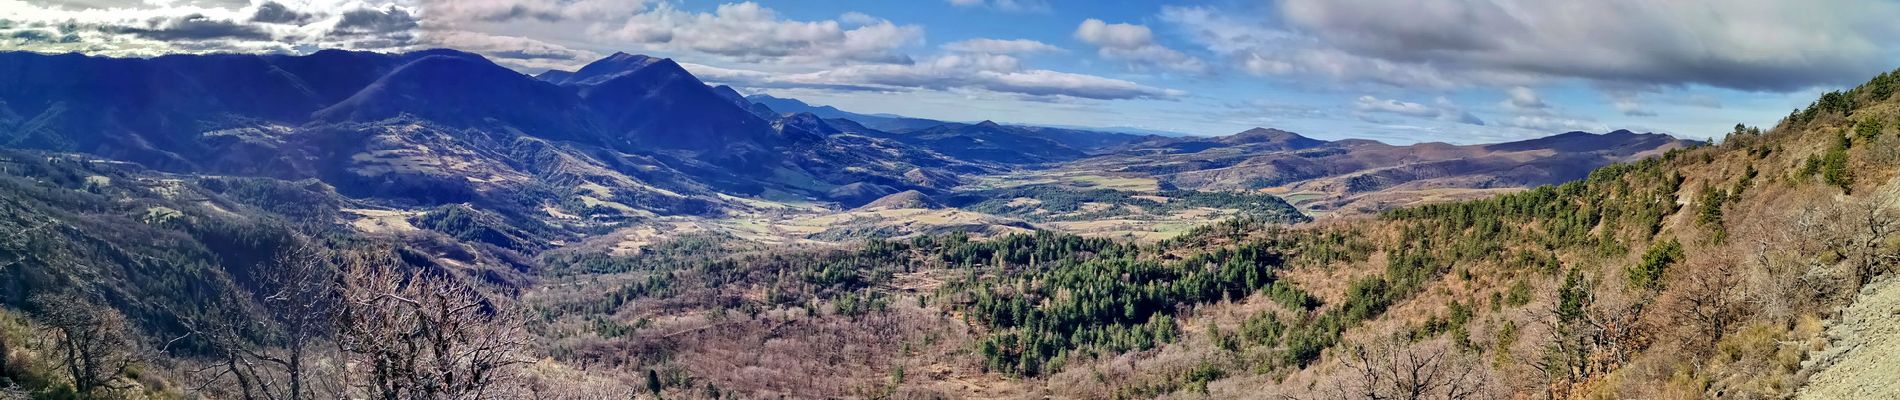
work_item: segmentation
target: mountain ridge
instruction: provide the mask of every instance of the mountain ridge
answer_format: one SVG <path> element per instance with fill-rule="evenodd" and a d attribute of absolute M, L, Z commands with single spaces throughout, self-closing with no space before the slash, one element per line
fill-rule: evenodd
<path fill-rule="evenodd" d="M 20 84 L 0 93 L 4 114 L 19 115 L 4 136 L 11 146 L 81 152 L 152 165 L 161 170 L 323 178 L 349 194 L 425 204 L 482 200 L 491 207 L 601 185 L 581 192 L 592 201 L 628 207 L 599 216 L 749 208 L 719 195 L 837 203 L 847 209 L 889 193 L 916 190 L 930 196 L 947 194 L 978 176 L 1012 170 L 1083 169 L 1158 181 L 1158 187 L 1215 190 L 1257 189 L 1263 181 L 1277 186 L 1313 181 L 1295 189 L 1355 194 L 1529 166 L 1503 180 L 1448 183 L 1456 187 L 1514 187 L 1577 177 L 1533 152 L 1588 150 L 1614 156 L 1572 161 L 1587 166 L 1626 158 L 1673 142 L 1655 139 L 1635 140 L 1622 152 L 1589 148 L 1595 138 L 1570 135 L 1483 147 L 1512 157 L 1471 160 L 1481 146 L 1430 145 L 1392 146 L 1370 141 L 1322 141 L 1279 129 L 1258 128 L 1220 137 L 1147 136 L 983 121 L 964 123 L 861 114 L 704 83 L 673 60 L 618 52 L 572 71 L 552 70 L 530 77 L 466 52 L 438 49 L 396 54 L 327 50 L 301 56 L 277 55 L 165 56 L 146 60 L 0 53 L 0 71 L 13 69 Z M 114 119 L 81 118 L 65 107 L 136 109 L 147 114 Z M 59 71 L 126 71 L 124 81 L 77 81 Z M 163 76 L 184 78 L 180 86 L 116 91 L 131 82 Z M 883 131 L 864 123 L 895 120 L 925 126 Z M 92 90 L 52 90 L 44 83 L 64 80 L 66 87 L 91 85 Z M 562 212 L 584 216 L 614 208 L 587 207 Z M 562 175 L 552 189 L 534 179 Z"/>
<path fill-rule="evenodd" d="M 590 185 L 607 187 L 583 191 L 590 200 L 631 207 L 610 214 L 649 210 L 680 210 L 681 194 L 701 196 L 719 208 L 750 208 L 713 193 L 753 196 L 772 192 L 785 199 L 824 199 L 833 188 L 863 182 L 905 189 L 941 190 L 909 183 L 904 173 L 919 168 L 980 169 L 911 149 L 850 154 L 842 149 L 864 145 L 887 148 L 903 144 L 829 138 L 834 131 L 809 123 L 789 130 L 777 125 L 782 115 L 750 111 L 669 60 L 621 53 L 602 59 L 571 75 L 558 72 L 529 77 L 467 52 L 439 49 L 396 54 L 326 50 L 304 55 L 224 55 L 117 58 L 0 51 L 0 71 L 11 72 L 0 92 L 0 103 L 20 121 L 0 128 L 0 142 L 6 146 L 93 154 L 175 172 L 327 179 L 345 192 L 363 196 L 395 196 L 425 203 L 483 200 L 486 207 L 536 208 L 519 204 L 521 196 L 542 197 L 550 190 L 531 178 L 551 171 L 541 160 L 589 160 L 562 164 L 562 168 L 584 168 L 589 178 L 553 188 L 556 193 Z M 585 216 L 608 208 L 586 207 L 565 212 Z M 105 118 L 94 118 L 74 110 L 107 110 Z M 534 151 L 517 151 L 526 143 L 543 140 Z M 854 169 L 837 163 L 880 167 Z"/>
<path fill-rule="evenodd" d="M 1168 187 L 1205 190 L 1267 190 L 1277 193 L 1318 195 L 1301 204 L 1310 209 L 1370 212 L 1441 196 L 1444 188 L 1476 190 L 1472 195 L 1489 195 L 1483 190 L 1556 184 L 1581 178 L 1597 167 L 1654 156 L 1671 149 L 1692 147 L 1702 142 L 1677 139 L 1663 134 L 1639 134 L 1623 130 L 1602 134 L 1574 132 L 1504 143 L 1464 145 L 1421 143 L 1401 146 L 1363 139 L 1324 141 L 1277 129 L 1255 128 L 1235 134 L 1215 137 L 1157 138 L 1131 143 L 1106 154 L 1070 161 L 1056 167 L 1058 171 L 1100 171 L 1110 176 L 1154 179 Z M 1385 193 L 1389 188 L 1408 193 Z"/>

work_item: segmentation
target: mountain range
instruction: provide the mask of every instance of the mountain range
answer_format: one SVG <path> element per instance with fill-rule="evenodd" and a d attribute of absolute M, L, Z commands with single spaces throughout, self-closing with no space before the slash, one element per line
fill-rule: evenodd
<path fill-rule="evenodd" d="M 1330 398 L 1372 383 L 1469 396 L 1573 398 L 1850 398 L 1884 379 L 1890 345 L 1899 226 L 1900 70 L 1820 100 L 1767 129 L 1740 127 L 1716 144 L 1630 131 L 1570 132 L 1504 144 L 1398 144 L 1260 128 L 1215 137 L 1169 136 L 980 121 L 965 123 L 852 112 L 708 84 L 667 59 L 618 53 L 575 70 L 525 75 L 466 52 L 433 50 L 400 54 L 324 51 L 306 55 L 178 55 L 142 59 L 0 52 L 0 398 L 238 398 L 266 382 L 309 380 L 314 392 L 373 398 L 363 378 L 406 373 L 415 397 L 441 396 L 435 383 L 474 369 L 517 391 L 487 397 L 1100 398 Z M 129 367 L 85 381 L 79 348 Z M 447 360 L 448 370 L 378 363 L 482 352 L 496 358 Z"/>
<path fill-rule="evenodd" d="M 670 60 L 624 54 L 612 55 L 571 74 L 522 75 L 472 54 L 448 50 L 385 54 L 330 50 L 306 55 L 208 55 L 130 59 L 9 52 L 0 55 L 0 144 L 11 147 L 82 153 L 138 163 L 171 172 L 268 176 L 287 179 L 318 178 L 353 196 L 388 198 L 423 204 L 475 201 L 493 206 L 537 198 L 589 198 L 588 203 L 620 203 L 637 212 L 688 214 L 746 207 L 717 195 L 824 200 L 824 194 L 840 186 L 863 184 L 905 189 L 943 190 L 904 176 L 919 169 L 957 173 L 983 172 L 987 168 L 874 137 L 832 137 L 837 131 L 801 114 L 763 118 L 703 83 Z"/>
<path fill-rule="evenodd" d="M 1439 201 L 1458 197 L 1461 191 L 1480 196 L 1490 189 L 1514 189 L 1579 180 L 1594 170 L 1609 164 L 1633 161 L 1700 144 L 1663 135 L 1619 130 L 1603 134 L 1571 132 L 1535 139 L 1494 144 L 1460 145 L 1432 142 L 1401 146 L 1366 140 L 1323 141 L 1276 129 L 1254 129 L 1224 137 L 1156 138 L 1123 145 L 1100 156 L 1072 162 L 1056 169 L 1154 179 L 1166 187 L 1199 190 L 1261 190 L 1300 197 L 1305 208 L 1370 212 L 1426 201 Z"/>
<path fill-rule="evenodd" d="M 396 54 L 326 50 L 304 55 L 174 55 L 149 59 L 0 52 L 0 146 L 85 154 L 175 173 L 319 180 L 348 197 L 411 213 L 442 205 L 464 204 L 497 220 L 549 226 L 564 236 L 629 226 L 667 217 L 736 218 L 849 210 L 901 192 L 916 199 L 888 203 L 972 206 L 1010 186 L 1036 189 L 1023 202 L 1058 192 L 1101 189 L 1147 191 L 1179 189 L 1325 195 L 1300 197 L 1309 210 L 1376 209 L 1410 201 L 1363 201 L 1378 194 L 1442 188 L 1488 189 L 1524 187 L 1575 179 L 1593 168 L 1693 144 L 1660 135 L 1571 133 L 1542 139 L 1493 145 L 1458 146 L 1432 143 L 1398 147 L 1365 140 L 1322 141 L 1279 130 L 1257 129 L 1222 137 L 1178 137 L 991 122 L 959 123 L 884 114 L 863 114 L 704 83 L 672 60 L 618 52 L 573 71 L 551 70 L 531 77 L 459 50 L 430 50 Z M 1015 216 L 1054 222 L 1074 211 L 1011 209 Z M 1154 207 L 1129 206 L 1133 215 L 1148 215 Z"/>

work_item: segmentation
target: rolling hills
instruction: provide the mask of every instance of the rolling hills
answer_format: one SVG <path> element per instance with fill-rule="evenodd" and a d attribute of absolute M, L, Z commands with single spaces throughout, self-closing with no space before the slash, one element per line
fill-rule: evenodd
<path fill-rule="evenodd" d="M 0 97 L 0 135 L 10 147 L 77 153 L 140 164 L 171 173 L 317 179 L 348 197 L 415 214 L 458 203 L 507 221 L 547 226 L 543 238 L 573 241 L 605 231 L 691 223 L 760 239 L 827 242 L 863 236 L 837 232 L 935 232 L 942 227 L 895 228 L 919 222 L 908 218 L 860 219 L 842 226 L 810 226 L 889 194 L 910 191 L 941 199 L 971 198 L 1000 187 L 1046 185 L 1042 192 L 1115 189 L 1124 197 L 1169 189 L 1245 191 L 1276 182 L 1270 193 L 1301 198 L 1306 210 L 1370 212 L 1401 204 L 1468 197 L 1489 192 L 1446 192 L 1450 189 L 1502 190 L 1574 179 L 1588 167 L 1647 156 L 1686 143 L 1649 135 L 1564 136 L 1497 146 L 1390 146 L 1364 141 L 1323 142 L 1269 129 L 1216 138 L 1170 137 L 981 122 L 963 123 L 856 113 L 763 95 L 742 96 L 730 87 L 706 85 L 672 60 L 618 52 L 579 69 L 525 76 L 473 54 L 448 49 L 399 54 L 327 51 L 304 55 L 210 55 L 128 59 L 10 52 L 0 55 L 0 70 L 11 72 Z M 1176 209 L 1101 203 L 1089 207 L 1121 208 L 1099 223 L 1032 216 L 1033 209 L 923 219 L 988 231 L 1026 223 L 1097 235 L 1165 237 L 1212 218 L 1235 214 L 1250 206 L 1232 204 Z M 352 223 L 381 226 L 380 216 L 356 216 Z M 757 220 L 776 220 L 765 229 L 747 227 Z"/>
<path fill-rule="evenodd" d="M 1064 164 L 1051 173 L 1058 176 L 1067 171 L 1092 171 L 1100 175 L 1153 179 L 1167 187 L 1202 190 L 1257 190 L 1304 198 L 1303 208 L 1366 213 L 1443 198 L 1489 196 L 1489 189 L 1511 189 L 1566 182 L 1583 178 L 1591 171 L 1610 164 L 1637 160 L 1698 144 L 1664 135 L 1617 131 L 1601 134 L 1574 132 L 1515 142 L 1478 145 L 1431 143 L 1398 146 L 1365 140 L 1322 141 L 1280 130 L 1256 129 L 1218 138 L 1155 138 L 1125 145 L 1103 155 Z"/>
<path fill-rule="evenodd" d="M 534 300 L 581 312 L 555 317 L 572 328 L 611 309 L 617 322 L 649 327 L 610 336 L 579 333 L 570 348 L 580 360 L 639 354 L 641 367 L 666 369 L 730 391 L 766 396 L 1161 398 L 1348 398 L 1417 395 L 1451 398 L 1659 398 L 1884 397 L 1894 394 L 1876 364 L 1893 341 L 1885 324 L 1869 319 L 1868 308 L 1891 303 L 1900 188 L 1893 162 L 1900 147 L 1900 71 L 1818 101 L 1766 130 L 1738 125 L 1720 144 L 1687 144 L 1652 157 L 1595 168 L 1581 179 L 1481 199 L 1399 207 L 1373 215 L 1292 225 L 1235 218 L 1148 244 L 1043 232 L 978 239 L 953 233 L 799 252 L 750 250 L 707 238 L 670 244 L 713 251 L 656 250 L 653 257 L 563 258 L 564 282 L 621 282 L 617 287 L 538 295 Z M 1474 148 L 1423 146 L 1461 152 L 1602 149 L 1593 139 L 1651 140 L 1619 132 Z M 1270 131 L 1256 136 L 1283 148 L 1324 146 Z M 810 349 L 836 340 L 854 346 L 842 352 Z M 747 313 L 739 318 L 723 312 L 736 300 Z M 760 347 L 775 349 L 772 356 L 742 356 Z M 664 357 L 627 349 L 668 348 Z"/>
<path fill-rule="evenodd" d="M 152 397 L 185 396 L 233 397 L 262 378 L 347 383 L 386 357 L 428 358 L 376 343 L 429 336 L 380 331 L 452 332 L 387 310 L 433 298 L 472 312 L 445 349 L 495 338 L 510 397 L 826 397 L 1322 397 L 1347 391 L 1391 391 L 1381 367 L 1457 372 L 1426 383 L 1487 395 L 1577 398 L 1787 397 L 1811 379 L 1852 388 L 1875 358 L 1839 346 L 1884 342 L 1885 334 L 1854 335 L 1871 313 L 1856 300 L 1887 301 L 1900 210 L 1893 209 L 1900 116 L 1893 73 L 1823 99 L 1767 130 L 1738 127 L 1718 144 L 1652 134 L 1575 132 L 1511 143 L 1390 145 L 1366 140 L 1325 141 L 1264 127 L 1224 137 L 1165 137 L 995 123 L 921 122 L 758 97 L 702 82 L 672 60 L 619 53 L 572 71 L 524 75 L 465 52 L 432 50 L 401 54 L 325 51 L 304 55 L 171 56 L 141 59 L 0 52 L 0 277 L 0 378 L 45 395 L 124 391 Z M 106 377 L 125 389 L 93 388 L 61 369 L 56 342 L 27 334 L 107 325 L 130 369 Z M 324 287 L 309 304 L 339 306 L 289 319 L 282 294 L 293 287 Z M 312 343 L 346 350 L 311 355 L 313 371 L 276 362 Z M 248 359 L 259 371 L 218 373 Z M 1808 393 L 1823 397 L 1844 389 L 1819 385 Z"/>

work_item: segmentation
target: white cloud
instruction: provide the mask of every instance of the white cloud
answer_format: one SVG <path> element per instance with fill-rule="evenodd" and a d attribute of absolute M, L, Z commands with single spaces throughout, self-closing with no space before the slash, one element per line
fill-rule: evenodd
<path fill-rule="evenodd" d="M 223 51 L 259 51 L 292 52 L 316 48 L 401 51 L 432 47 L 474 46 L 470 50 L 497 57 L 561 54 L 579 57 L 594 55 L 540 39 L 520 48 L 473 39 L 478 31 L 520 42 L 528 31 L 563 38 L 583 37 L 600 46 L 640 51 L 667 51 L 683 55 L 707 55 L 738 61 L 826 66 L 866 62 L 907 63 L 911 60 L 900 50 L 922 44 L 923 27 L 898 24 L 859 13 L 840 16 L 838 20 L 799 21 L 783 18 L 770 9 L 751 2 L 724 4 L 709 12 L 682 11 L 674 3 L 637 0 L 351 0 L 261 1 L 248 5 L 203 6 L 185 2 L 130 2 L 104 7 L 89 5 L 46 5 L 20 0 L 0 0 L 0 14 L 17 27 L 0 29 L 9 48 L 42 51 L 80 51 L 105 55 L 139 55 Z M 570 66 L 586 60 L 575 58 L 562 62 L 537 56 L 510 63 L 516 66 Z M 40 35 L 40 31 L 61 26 L 87 31 L 69 35 Z M 14 30 L 34 30 L 14 39 Z"/>
<path fill-rule="evenodd" d="M 853 11 L 841 14 L 837 20 L 846 26 L 851 27 L 869 25 L 884 21 L 883 19 L 860 12 Z"/>
<path fill-rule="evenodd" d="M 1000 39 L 978 38 L 944 44 L 942 48 L 949 51 L 969 53 L 1006 54 L 1025 54 L 1059 52 L 1064 51 L 1059 47 L 1038 41 L 1025 39 L 1004 40 Z"/>
<path fill-rule="evenodd" d="M 957 7 L 974 8 L 979 7 L 1008 12 L 1035 12 L 1039 13 L 1052 11 L 1052 9 L 1046 0 L 948 0 L 949 4 Z"/>
<path fill-rule="evenodd" d="M 416 9 L 402 2 L 378 2 L 359 0 L 313 0 L 297 10 L 276 2 L 225 4 L 196 2 L 123 2 L 94 6 L 89 3 L 45 4 L 16 0 L 0 0 L 0 15 L 6 16 L 7 27 L 0 27 L 0 44 L 10 49 L 46 52 L 79 52 L 109 56 L 149 56 L 174 53 L 239 52 L 293 52 L 308 48 L 332 48 L 389 51 L 401 50 L 420 45 Z"/>
<path fill-rule="evenodd" d="M 1506 98 L 1498 103 L 1499 108 L 1512 113 L 1512 118 L 1502 121 L 1500 125 L 1507 127 L 1528 130 L 1539 135 L 1546 135 L 1561 131 L 1608 131 L 1608 126 L 1588 117 L 1576 116 L 1554 105 L 1545 102 L 1535 89 L 1523 86 L 1516 86 L 1505 90 Z M 1609 93 L 1618 93 L 1625 97 L 1615 103 L 1616 108 L 1627 116 L 1636 116 L 1643 113 L 1634 101 L 1636 92 L 1628 89 L 1604 87 L 1599 89 Z"/>
<path fill-rule="evenodd" d="M 1369 95 L 1358 97 L 1353 104 L 1353 109 L 1359 112 L 1363 119 L 1373 114 L 1389 114 L 1422 119 L 1433 119 L 1472 125 L 1486 125 L 1483 120 L 1470 113 L 1465 111 L 1447 98 L 1439 97 L 1431 105 L 1390 99 L 1382 99 Z"/>
<path fill-rule="evenodd" d="M 1263 18 L 1249 18 L 1246 14 L 1205 7 L 1166 6 L 1159 17 L 1172 28 L 1183 32 L 1189 40 L 1219 55 L 1235 68 L 1256 76 L 1306 76 L 1327 78 L 1339 82 L 1367 82 L 1394 86 L 1424 88 L 1450 88 L 1465 84 L 1467 80 L 1481 78 L 1491 83 L 1518 85 L 1535 81 L 1535 77 L 1519 74 L 1492 73 L 1474 77 L 1454 76 L 1431 66 L 1368 57 L 1326 46 L 1309 36 L 1282 28 Z"/>
<path fill-rule="evenodd" d="M 1637 117 L 1646 117 L 1657 116 L 1658 114 L 1645 108 L 1637 101 L 1635 97 L 1621 97 L 1612 99 L 1612 106 L 1618 111 L 1626 116 Z"/>
<path fill-rule="evenodd" d="M 849 62 L 875 62 L 906 63 L 910 59 L 898 50 L 922 43 L 923 28 L 913 25 L 899 25 L 882 20 L 848 29 L 838 21 L 801 21 L 782 19 L 772 10 L 750 2 L 720 5 L 711 13 L 682 11 L 669 3 L 660 3 L 653 8 L 633 15 L 621 24 L 597 26 L 594 33 L 622 43 L 643 45 L 650 48 L 694 52 L 725 57 L 739 61 L 812 64 L 841 64 Z"/>
<path fill-rule="evenodd" d="M 898 23 L 862 13 L 846 12 L 833 19 L 796 20 L 753 2 L 726 3 L 709 10 L 686 10 L 678 2 L 638 0 L 253 0 L 249 3 L 161 2 L 128 0 L 99 7 L 114 0 L 98 0 L 82 5 L 45 5 L 33 0 L 0 0 L 0 47 L 51 52 L 75 51 L 109 56 L 148 56 L 173 53 L 244 52 L 304 53 L 325 48 L 397 52 L 444 46 L 483 54 L 500 64 L 521 70 L 570 69 L 600 57 L 599 49 L 651 52 L 700 63 L 684 65 L 704 79 L 760 88 L 793 87 L 840 91 L 937 91 L 995 98 L 1038 100 L 1176 99 L 1186 93 L 1121 79 L 1040 69 L 1024 65 L 1017 55 L 1064 51 L 1056 46 L 1033 40 L 973 39 L 942 45 L 942 53 L 917 60 L 907 52 L 923 47 L 923 27 Z M 1032 7 L 1043 2 L 988 2 L 980 6 L 995 8 Z"/>
<path fill-rule="evenodd" d="M 1168 99 L 1184 96 L 1185 92 L 1148 86 L 1129 81 L 1090 75 L 1025 68 L 1013 56 L 990 54 L 951 54 L 918 61 L 912 64 L 867 64 L 846 66 L 808 73 L 786 74 L 693 65 L 687 65 L 688 69 L 713 81 L 720 81 L 761 88 L 812 88 L 842 90 L 902 91 L 920 89 L 945 91 L 954 90 L 976 90 L 1041 98 L 1070 98 L 1104 100 L 1147 99 Z"/>
<path fill-rule="evenodd" d="M 1600 85 L 1599 91 L 1603 92 L 1613 108 L 1625 116 L 1632 117 L 1649 117 L 1659 115 L 1642 105 L 1639 99 L 1645 92 L 1654 92 L 1656 88 L 1650 87 L 1615 85 Z"/>
<path fill-rule="evenodd" d="M 1133 24 L 1119 23 L 1110 24 L 1098 19 L 1090 19 L 1083 21 L 1074 32 L 1074 37 L 1084 42 L 1098 47 L 1100 57 L 1127 62 L 1133 67 L 1154 66 L 1176 71 L 1203 74 L 1210 71 L 1205 61 L 1155 42 L 1152 31 L 1146 26 Z"/>
<path fill-rule="evenodd" d="M 1515 86 L 1505 91 L 1509 97 L 1499 104 L 1509 110 L 1538 110 L 1548 108 L 1548 104 L 1543 101 L 1536 91 L 1528 87 L 1522 86 Z"/>
<path fill-rule="evenodd" d="M 1900 3 L 1880 0 L 1840 0 L 1821 5 L 1804 2 L 1765 0 L 1703 0 L 1673 1 L 1617 0 L 1554 3 L 1536 0 L 1468 1 L 1284 0 L 1269 12 L 1239 12 L 1201 7 L 1164 7 L 1163 20 L 1191 33 L 1198 43 L 1228 57 L 1247 71 L 1272 75 L 1305 74 L 1416 87 L 1475 85 L 1511 86 L 1567 78 L 1622 85 L 1703 85 L 1744 90 L 1790 91 L 1818 85 L 1850 84 L 1885 69 L 1900 53 L 1900 25 L 1891 24 L 1891 16 L 1900 14 Z"/>
<path fill-rule="evenodd" d="M 1354 105 L 1355 109 L 1363 111 L 1387 113 L 1418 117 L 1435 117 L 1441 114 L 1438 110 L 1423 104 L 1386 99 L 1379 99 L 1369 95 L 1359 97 Z"/>
<path fill-rule="evenodd" d="M 1684 104 L 1700 107 L 1715 109 L 1724 108 L 1721 100 L 1713 96 L 1705 94 L 1692 94 L 1683 99 Z"/>
<path fill-rule="evenodd" d="M 437 31 L 429 36 L 432 44 L 486 55 L 501 65 L 530 70 L 571 68 L 577 62 L 600 59 L 602 55 L 593 51 L 578 50 L 542 41 L 524 37 L 497 35 L 467 31 Z"/>
<path fill-rule="evenodd" d="M 429 19 L 449 23 L 464 24 L 480 22 L 496 22 L 527 19 L 544 21 L 593 22 L 618 20 L 647 9 L 649 2 L 642 0 L 556 0 L 544 1 L 522 0 L 419 0 Z"/>
<path fill-rule="evenodd" d="M 1567 117 L 1547 116 L 1521 115 L 1513 118 L 1505 123 L 1506 126 L 1547 133 L 1571 131 L 1585 131 L 1604 132 L 1610 129 L 1605 125 L 1591 120 Z"/>

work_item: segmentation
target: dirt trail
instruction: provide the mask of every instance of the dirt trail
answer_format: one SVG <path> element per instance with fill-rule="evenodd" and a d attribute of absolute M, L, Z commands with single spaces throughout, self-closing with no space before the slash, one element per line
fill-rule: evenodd
<path fill-rule="evenodd" d="M 1826 334 L 1830 342 L 1828 347 L 1815 356 L 1813 368 L 1819 368 L 1795 397 L 1802 399 L 1900 399 L 1900 368 L 1900 277 L 1890 277 L 1865 288 L 1852 306 L 1827 328 Z"/>

